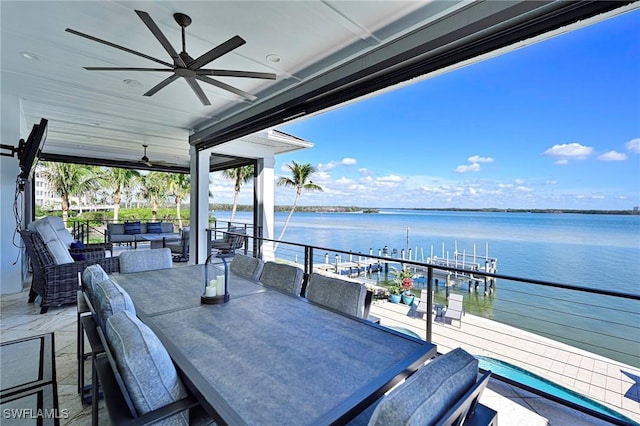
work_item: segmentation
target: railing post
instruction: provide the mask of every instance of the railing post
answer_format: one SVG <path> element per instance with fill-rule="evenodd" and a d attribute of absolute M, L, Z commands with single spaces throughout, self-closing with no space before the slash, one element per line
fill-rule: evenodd
<path fill-rule="evenodd" d="M 433 285 L 432 281 L 433 275 L 433 270 L 432 266 L 427 266 L 427 289 L 428 293 L 427 297 L 426 328 L 426 341 L 432 343 L 432 335 L 433 317 L 432 313 L 434 300 L 433 299 Z"/>

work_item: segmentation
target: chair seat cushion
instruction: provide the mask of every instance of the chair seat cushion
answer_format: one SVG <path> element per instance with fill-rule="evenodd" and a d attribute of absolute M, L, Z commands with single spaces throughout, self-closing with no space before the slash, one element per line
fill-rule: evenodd
<path fill-rule="evenodd" d="M 162 407 L 186 397 L 187 392 L 179 377 L 168 353 L 156 335 L 132 313 L 125 311 L 109 318 L 106 325 L 106 337 L 125 385 L 134 405 L 139 412 L 143 414 Z M 189 418 L 188 409 L 167 419 L 158 424 L 189 425 Z"/>
<path fill-rule="evenodd" d="M 467 390 L 475 384 L 478 372 L 478 363 L 477 359 L 459 347 L 446 354 L 438 357 L 421 368 L 404 382 L 390 392 L 383 398 L 375 409 L 368 424 L 381 426 L 391 424 L 414 425 L 433 425 L 453 406 L 457 403 Z"/>

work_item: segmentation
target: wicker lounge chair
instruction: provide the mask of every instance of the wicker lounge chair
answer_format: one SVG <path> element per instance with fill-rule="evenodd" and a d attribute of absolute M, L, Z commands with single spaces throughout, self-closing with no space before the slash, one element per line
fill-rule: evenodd
<path fill-rule="evenodd" d="M 20 233 L 33 269 L 33 277 L 28 302 L 33 303 L 38 295 L 42 297 L 40 314 L 46 313 L 49 307 L 64 304 L 76 303 L 77 299 L 78 279 L 78 273 L 83 271 L 88 266 L 94 264 L 100 264 L 107 273 L 118 272 L 119 268 L 118 257 L 105 257 L 104 246 L 75 250 L 84 253 L 87 259 L 70 263 L 56 264 L 44 242 L 38 233 L 21 229 Z"/>

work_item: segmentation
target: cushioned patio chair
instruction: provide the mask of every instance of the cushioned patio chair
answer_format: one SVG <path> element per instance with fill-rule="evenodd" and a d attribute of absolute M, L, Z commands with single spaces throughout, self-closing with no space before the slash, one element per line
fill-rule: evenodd
<path fill-rule="evenodd" d="M 232 275 L 251 281 L 258 281 L 264 266 L 264 262 L 260 259 L 240 254 L 236 254 L 233 258 L 229 265 L 229 269 Z"/>
<path fill-rule="evenodd" d="M 497 412 L 479 403 L 481 395 L 489 380 L 491 371 L 479 376 L 477 359 L 462 349 L 457 348 L 444 355 L 439 356 L 422 367 L 405 381 L 378 400 L 349 423 L 350 426 L 362 425 L 379 426 L 395 424 L 402 425 L 493 425 L 497 424 Z"/>
<path fill-rule="evenodd" d="M 367 295 L 367 290 L 364 285 L 356 282 L 344 280 L 323 275 L 316 273 L 312 273 L 309 278 L 309 282 L 307 286 L 305 296 L 310 302 L 321 305 L 340 312 L 360 318 L 365 318 L 365 303 Z"/>
<path fill-rule="evenodd" d="M 178 241 L 174 240 L 168 240 L 167 238 L 163 238 L 163 247 L 170 249 L 173 256 L 173 260 L 179 262 L 184 262 L 188 261 L 189 257 L 189 250 L 190 228 L 186 227 L 180 231 L 180 238 Z"/>
<path fill-rule="evenodd" d="M 195 397 L 189 394 L 166 350 L 156 335 L 133 314 L 128 311 L 123 311 L 110 317 L 103 328 L 95 323 L 86 323 L 95 328 L 105 352 L 96 357 L 95 367 L 99 384 L 103 392 L 106 410 L 113 425 L 187 425 L 202 426 L 215 424 L 202 408 Z M 97 423 L 98 404 L 94 404 L 94 419 Z"/>
<path fill-rule="evenodd" d="M 135 250 L 122 252 L 119 257 L 120 259 L 120 273 L 128 273 L 148 271 L 152 270 L 172 268 L 173 267 L 171 251 L 169 248 L 163 248 L 159 249 Z"/>
<path fill-rule="evenodd" d="M 295 296 L 300 296 L 300 294 L 303 278 L 303 271 L 301 268 L 291 265 L 270 261 L 266 261 L 264 265 L 259 281 L 263 284 L 277 289 Z"/>
<path fill-rule="evenodd" d="M 90 250 L 85 253 L 87 260 L 75 261 L 71 258 L 67 263 L 57 263 L 44 241 L 38 233 L 27 230 L 21 230 L 20 234 L 26 248 L 27 254 L 31 263 L 33 273 L 32 282 L 28 302 L 33 303 L 38 295 L 42 298 L 40 305 L 41 309 L 40 313 L 46 313 L 49 307 L 65 304 L 77 303 L 78 273 L 83 271 L 87 267 L 94 264 L 99 264 L 108 273 L 119 272 L 119 257 L 105 257 L 105 250 Z"/>
<path fill-rule="evenodd" d="M 234 254 L 236 250 L 242 248 L 246 235 L 246 229 L 243 227 L 229 227 L 227 231 L 223 233 L 224 237 L 220 239 L 209 241 L 209 254 L 211 254 L 213 249 L 217 250 L 219 256 L 222 255 L 230 255 Z"/>
<path fill-rule="evenodd" d="M 461 326 L 461 320 L 463 313 L 464 315 L 463 296 L 461 295 L 451 293 L 448 299 L 448 304 L 444 314 L 444 320 L 452 324 L 452 320 L 457 320 L 459 324 L 459 329 Z"/>

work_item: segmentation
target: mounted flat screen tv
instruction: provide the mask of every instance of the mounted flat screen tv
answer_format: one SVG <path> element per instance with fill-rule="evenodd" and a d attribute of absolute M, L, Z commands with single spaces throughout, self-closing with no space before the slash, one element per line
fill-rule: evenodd
<path fill-rule="evenodd" d="M 47 129 L 48 120 L 42 118 L 39 124 L 34 124 L 32 129 L 26 141 L 20 140 L 18 155 L 20 171 L 19 178 L 27 181 L 32 174 L 45 142 Z"/>

